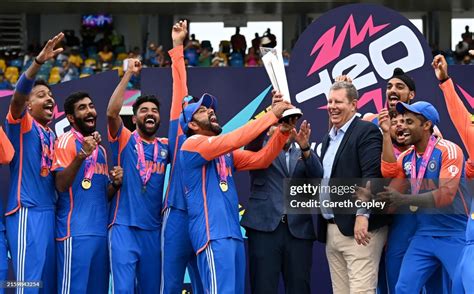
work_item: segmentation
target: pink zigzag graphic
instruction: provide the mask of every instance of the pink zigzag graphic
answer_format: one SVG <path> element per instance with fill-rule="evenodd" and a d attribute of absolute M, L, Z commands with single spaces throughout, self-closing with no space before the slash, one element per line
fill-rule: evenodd
<path fill-rule="evenodd" d="M 472 108 L 474 108 L 474 97 L 470 95 L 470 94 L 461 87 L 458 85 L 456 85 L 459 89 L 471 107 Z"/>
<path fill-rule="evenodd" d="M 339 57 L 348 31 L 350 32 L 350 41 L 351 49 L 363 42 L 366 39 L 367 35 L 372 36 L 386 27 L 389 23 L 384 24 L 374 27 L 372 14 L 370 15 L 358 34 L 354 20 L 353 15 L 351 14 L 338 36 L 335 42 L 334 41 L 336 26 L 331 28 L 321 36 L 313 48 L 310 56 L 320 49 L 319 53 L 316 58 L 316 59 L 307 75 L 307 77 L 332 61 Z"/>
<path fill-rule="evenodd" d="M 59 112 L 59 111 L 57 104 L 54 108 L 53 113 L 53 118 L 56 119 L 62 116 L 62 114 L 63 116 L 65 112 Z"/>

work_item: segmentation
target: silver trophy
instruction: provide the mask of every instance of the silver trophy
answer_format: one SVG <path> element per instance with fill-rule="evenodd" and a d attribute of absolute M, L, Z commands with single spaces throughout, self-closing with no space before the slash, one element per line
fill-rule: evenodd
<path fill-rule="evenodd" d="M 260 51 L 262 56 L 262 60 L 264 65 L 273 87 L 277 91 L 278 91 L 283 95 L 283 99 L 291 103 L 290 95 L 289 90 L 282 53 L 279 49 L 275 48 L 260 47 Z M 303 114 L 301 110 L 297 108 L 292 108 L 294 109 L 289 109 L 284 112 L 280 121 L 284 120 L 287 121 L 291 117 L 301 117 Z"/>

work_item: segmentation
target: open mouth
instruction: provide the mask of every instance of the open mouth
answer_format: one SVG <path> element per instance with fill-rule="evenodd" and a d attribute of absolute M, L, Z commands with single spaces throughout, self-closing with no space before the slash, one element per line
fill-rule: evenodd
<path fill-rule="evenodd" d="M 401 100 L 400 99 L 397 95 L 390 95 L 388 99 L 390 104 L 393 105 L 394 105 Z"/>
<path fill-rule="evenodd" d="M 54 109 L 54 103 L 46 103 L 43 107 L 43 108 L 48 115 L 53 115 Z"/>
<path fill-rule="evenodd" d="M 85 118 L 84 121 L 87 126 L 91 127 L 95 125 L 95 123 L 96 119 L 92 116 Z"/>
<path fill-rule="evenodd" d="M 155 119 L 150 117 L 145 120 L 145 125 L 148 127 L 154 127 L 156 123 Z"/>
<path fill-rule="evenodd" d="M 399 130 L 397 131 L 396 132 L 396 137 L 398 141 L 405 141 L 405 134 L 403 130 Z"/>
<path fill-rule="evenodd" d="M 330 112 L 330 116 L 331 118 L 336 119 L 340 116 L 340 112 Z"/>
<path fill-rule="evenodd" d="M 214 115 L 209 118 L 209 119 L 211 123 L 217 123 L 217 117 Z"/>

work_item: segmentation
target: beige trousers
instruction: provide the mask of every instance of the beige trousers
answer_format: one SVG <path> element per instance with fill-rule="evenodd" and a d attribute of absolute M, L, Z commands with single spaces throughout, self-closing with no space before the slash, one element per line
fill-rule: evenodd
<path fill-rule="evenodd" d="M 371 237 L 370 242 L 367 246 L 357 244 L 354 237 L 348 237 L 343 235 L 335 224 L 328 224 L 327 234 L 326 253 L 329 265 L 333 291 L 334 294 L 372 294 L 376 292 L 379 264 L 383 247 L 386 241 L 388 229 L 387 225 L 369 233 Z"/>

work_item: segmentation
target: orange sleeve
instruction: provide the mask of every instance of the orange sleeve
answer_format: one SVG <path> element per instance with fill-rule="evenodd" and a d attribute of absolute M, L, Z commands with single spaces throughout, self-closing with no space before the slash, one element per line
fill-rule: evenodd
<path fill-rule="evenodd" d="M 170 120 L 174 120 L 178 119 L 181 112 L 181 104 L 184 97 L 188 95 L 187 82 L 187 77 L 183 52 L 184 50 L 182 45 L 174 48 L 168 51 L 169 55 L 171 56 L 172 62 L 172 70 L 173 88 L 172 101 L 170 115 Z"/>
<path fill-rule="evenodd" d="M 381 166 L 383 178 L 393 178 L 389 186 L 395 189 L 401 193 L 403 193 L 407 190 L 408 186 L 408 182 L 403 168 L 403 159 L 407 153 L 403 153 L 398 157 L 397 162 L 392 163 L 388 162 L 382 160 Z"/>
<path fill-rule="evenodd" d="M 110 133 L 109 129 L 107 129 L 108 139 L 110 143 L 115 144 L 119 143 L 119 147 L 118 149 L 120 154 L 125 147 L 128 142 L 130 138 L 132 133 L 129 129 L 124 126 L 123 121 L 121 126 L 122 127 L 120 127 L 116 137 L 113 137 Z"/>
<path fill-rule="evenodd" d="M 187 151 L 197 153 L 205 160 L 209 161 L 221 155 L 226 154 L 248 144 L 259 135 L 272 125 L 278 121 L 278 119 L 272 111 L 270 111 L 259 119 L 251 121 L 239 128 L 227 134 L 216 136 L 208 136 L 194 135 L 187 139 L 183 144 L 181 150 L 186 152 Z"/>
<path fill-rule="evenodd" d="M 471 115 L 457 94 L 452 79 L 448 79 L 448 80 L 441 84 L 440 83 L 440 87 L 443 92 L 447 107 L 449 115 L 467 150 L 471 160 L 474 160 L 474 125 L 471 120 Z"/>
<path fill-rule="evenodd" d="M 381 168 L 382 176 L 385 178 L 405 178 L 405 175 L 402 164 L 403 164 L 403 160 L 404 156 L 400 155 L 397 160 L 397 162 L 389 162 L 382 160 L 381 164 Z"/>
<path fill-rule="evenodd" d="M 233 152 L 234 160 L 234 165 L 237 170 L 251 170 L 268 168 L 272 162 L 278 155 L 282 149 L 287 140 L 288 140 L 289 134 L 283 134 L 280 129 L 274 133 L 269 142 L 261 149 L 257 152 L 248 151 L 246 150 L 238 149 Z"/>
<path fill-rule="evenodd" d="M 469 159 L 466 163 L 466 177 L 469 179 L 474 179 L 474 162 L 473 162 Z"/>
<path fill-rule="evenodd" d="M 53 164 L 51 169 L 52 171 L 61 170 L 68 167 L 74 159 L 76 155 L 75 137 L 70 135 L 69 132 L 62 135 L 55 143 L 53 160 Z"/>
<path fill-rule="evenodd" d="M 14 149 L 10 141 L 4 131 L 2 127 L 0 127 L 0 164 L 8 164 L 12 159 L 14 155 Z"/>
<path fill-rule="evenodd" d="M 437 190 L 433 191 L 434 201 L 436 207 L 441 207 L 449 205 L 452 203 L 455 197 L 458 190 L 459 183 L 461 178 L 464 159 L 463 153 L 460 147 L 452 143 L 448 142 L 442 154 L 442 161 L 440 169 L 439 182 L 439 186 Z"/>
<path fill-rule="evenodd" d="M 20 129 L 21 129 L 21 133 L 25 133 L 29 132 L 32 128 L 33 123 L 33 119 L 29 113 L 25 110 L 22 115 L 19 119 L 14 119 L 10 111 L 8 112 L 7 117 L 7 122 L 10 124 L 21 124 Z"/>

